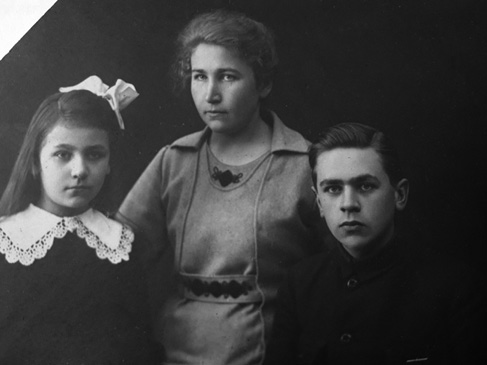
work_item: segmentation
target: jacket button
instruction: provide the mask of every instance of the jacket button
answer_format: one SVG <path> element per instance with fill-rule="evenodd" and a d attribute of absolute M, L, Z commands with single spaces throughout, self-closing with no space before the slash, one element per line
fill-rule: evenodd
<path fill-rule="evenodd" d="M 348 280 L 346 285 L 347 285 L 348 288 L 352 288 L 351 289 L 356 287 L 358 283 L 358 280 L 354 278 L 352 278 Z"/>
<path fill-rule="evenodd" d="M 352 335 L 348 333 L 345 333 L 341 335 L 340 340 L 343 343 L 349 343 L 352 339 Z"/>

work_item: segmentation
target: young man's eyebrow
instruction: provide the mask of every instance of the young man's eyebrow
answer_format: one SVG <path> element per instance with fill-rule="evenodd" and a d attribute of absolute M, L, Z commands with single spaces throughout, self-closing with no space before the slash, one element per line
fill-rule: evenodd
<path fill-rule="evenodd" d="M 323 179 L 319 184 L 319 186 L 330 185 L 339 185 L 344 183 L 343 180 L 337 179 Z"/>
<path fill-rule="evenodd" d="M 369 180 L 374 180 L 378 181 L 377 177 L 373 175 L 369 174 L 364 174 L 356 177 L 351 178 L 349 181 L 351 183 L 358 183 Z"/>
<path fill-rule="evenodd" d="M 326 185 L 342 185 L 347 183 L 354 184 L 352 185 L 356 184 L 369 180 L 379 181 L 378 180 L 374 175 L 368 174 L 363 174 L 351 178 L 345 181 L 340 179 L 326 179 L 322 180 L 319 184 L 320 187 Z"/>

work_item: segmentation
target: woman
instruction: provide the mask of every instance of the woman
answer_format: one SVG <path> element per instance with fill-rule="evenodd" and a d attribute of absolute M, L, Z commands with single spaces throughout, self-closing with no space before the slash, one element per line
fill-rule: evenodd
<path fill-rule="evenodd" d="M 300 134 L 287 128 L 274 113 L 260 107 L 271 91 L 277 56 L 272 35 L 264 25 L 238 13 L 216 11 L 197 16 L 187 25 L 178 38 L 179 48 L 176 70 L 182 85 L 190 84 L 193 101 L 206 128 L 202 131 L 183 137 L 160 151 L 136 183 L 119 210 L 118 218 L 144 234 L 156 250 L 162 251 L 169 247 L 175 272 L 172 289 L 162 311 L 162 339 L 168 364 L 260 364 L 263 358 L 266 338 L 272 322 L 275 293 L 285 268 L 319 249 L 317 226 L 320 219 L 311 189 L 311 175 L 307 162 L 308 143 Z"/>

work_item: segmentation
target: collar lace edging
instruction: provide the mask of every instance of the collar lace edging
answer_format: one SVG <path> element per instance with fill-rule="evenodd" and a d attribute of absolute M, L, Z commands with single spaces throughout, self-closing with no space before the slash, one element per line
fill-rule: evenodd
<path fill-rule="evenodd" d="M 69 232 L 76 233 L 78 237 L 84 240 L 89 247 L 95 249 L 97 256 L 101 259 L 107 259 L 114 264 L 129 260 L 129 254 L 132 249 L 132 243 L 134 239 L 134 234 L 131 229 L 127 226 L 114 221 L 104 216 L 98 212 L 94 211 L 89 213 L 97 219 L 94 220 L 90 217 L 83 219 L 83 215 L 72 217 L 58 217 L 56 224 L 32 244 L 27 245 L 13 242 L 1 225 L 0 226 L 0 253 L 5 255 L 7 262 L 12 263 L 20 262 L 23 266 L 30 266 L 36 259 L 40 259 L 46 256 L 47 252 L 53 245 L 54 238 L 62 238 Z M 98 221 L 100 216 L 103 217 L 102 225 L 108 225 L 111 230 L 116 229 L 116 241 L 113 240 L 113 233 L 110 242 L 104 243 L 97 234 L 86 225 L 93 226 Z M 32 206 L 26 210 L 39 210 L 39 208 Z"/>

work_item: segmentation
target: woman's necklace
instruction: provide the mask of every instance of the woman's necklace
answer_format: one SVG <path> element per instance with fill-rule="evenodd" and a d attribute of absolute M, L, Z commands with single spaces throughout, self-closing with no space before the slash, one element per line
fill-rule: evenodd
<path fill-rule="evenodd" d="M 228 169 L 224 171 L 219 170 L 218 167 L 214 166 L 213 168 L 213 172 L 211 176 L 212 179 L 219 182 L 222 187 L 226 187 L 232 183 L 239 183 L 241 178 L 243 177 L 243 173 L 235 174 L 234 174 L 229 170 Z"/>
<path fill-rule="evenodd" d="M 209 140 L 207 146 L 207 152 L 208 156 L 212 161 L 209 160 L 210 165 L 214 165 L 210 172 L 211 172 L 211 177 L 214 181 L 218 181 L 222 187 L 226 187 L 231 184 L 236 184 L 240 183 L 244 175 L 242 172 L 234 173 L 224 165 L 221 169 L 216 166 L 217 160 L 221 166 L 222 164 L 216 157 L 211 150 Z M 265 155 L 265 153 L 261 153 L 263 154 L 258 154 L 257 158 L 251 160 L 243 165 L 249 166 L 250 163 L 255 162 L 261 159 L 261 157 Z M 246 170 L 244 166 L 243 170 Z M 239 168 L 236 169 L 239 170 Z"/>

